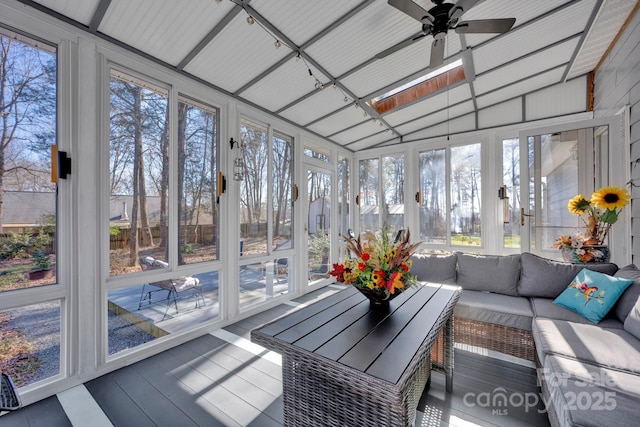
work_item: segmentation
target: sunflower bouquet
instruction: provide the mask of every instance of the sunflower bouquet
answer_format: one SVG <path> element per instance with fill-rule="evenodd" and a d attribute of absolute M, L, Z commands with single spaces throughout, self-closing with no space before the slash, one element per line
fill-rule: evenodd
<path fill-rule="evenodd" d="M 388 226 L 384 226 L 379 234 L 367 232 L 363 243 L 360 237 L 354 238 L 345 236 L 346 246 L 354 257 L 345 259 L 342 263 L 335 263 L 330 274 L 339 282 L 353 285 L 370 298 L 375 298 L 381 300 L 389 300 L 409 287 L 417 283 L 416 276 L 409 273 L 413 262 L 409 259 L 414 254 L 420 243 L 410 244 L 410 232 L 403 233 L 401 238 L 394 242 L 391 237 Z"/>
<path fill-rule="evenodd" d="M 578 194 L 568 202 L 568 211 L 580 217 L 585 225 L 585 232 L 567 236 L 560 236 L 552 247 L 559 249 L 568 248 L 578 249 L 580 253 L 589 256 L 589 250 L 584 248 L 586 246 L 603 245 L 606 240 L 607 235 L 612 225 L 617 222 L 620 212 L 629 203 L 630 195 L 626 189 L 615 186 L 607 186 L 599 189 L 593 193 L 590 199 L 586 199 L 582 194 Z"/>

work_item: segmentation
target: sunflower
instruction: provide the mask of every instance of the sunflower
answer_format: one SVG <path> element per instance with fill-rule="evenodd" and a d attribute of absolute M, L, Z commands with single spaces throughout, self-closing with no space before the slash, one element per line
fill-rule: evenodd
<path fill-rule="evenodd" d="M 585 214 L 590 207 L 591 203 L 582 194 L 578 194 L 568 202 L 568 208 L 569 212 L 575 215 L 580 215 Z"/>
<path fill-rule="evenodd" d="M 630 195 L 626 189 L 615 186 L 611 186 L 607 187 L 603 187 L 593 193 L 591 200 L 595 206 L 601 209 L 612 210 L 621 209 L 629 203 Z"/>

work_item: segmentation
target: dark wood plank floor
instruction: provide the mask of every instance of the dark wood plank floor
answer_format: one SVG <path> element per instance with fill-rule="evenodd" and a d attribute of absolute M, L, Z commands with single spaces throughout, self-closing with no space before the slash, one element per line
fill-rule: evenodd
<path fill-rule="evenodd" d="M 281 367 L 277 364 L 278 356 L 250 343 L 250 331 L 266 322 L 296 309 L 293 305 L 282 304 L 277 307 L 129 366 L 91 381 L 84 385 L 111 424 L 116 426 L 282 426 Z M 549 426 L 536 383 L 535 369 L 457 349 L 455 355 L 454 393 L 446 393 L 444 375 L 434 373 L 429 387 L 422 396 L 416 420 L 416 426 Z M 64 409 L 55 396 L 0 417 L 0 426 L 45 426 L 50 427 L 75 425 L 66 414 Z M 307 304 L 336 289 L 329 287 L 297 299 L 294 303 Z"/>

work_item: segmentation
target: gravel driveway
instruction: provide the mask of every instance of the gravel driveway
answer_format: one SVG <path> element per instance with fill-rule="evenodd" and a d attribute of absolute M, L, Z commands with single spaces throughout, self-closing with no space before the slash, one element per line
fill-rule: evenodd
<path fill-rule="evenodd" d="M 8 318 L 7 328 L 16 329 L 22 332 L 26 340 L 30 341 L 34 346 L 34 351 L 40 362 L 40 366 L 27 381 L 28 384 L 56 375 L 60 373 L 60 305 L 58 301 L 31 305 L 4 311 Z M 109 329 L 109 356 L 123 350 L 134 347 L 154 339 L 154 337 L 109 311 L 108 325 Z"/>

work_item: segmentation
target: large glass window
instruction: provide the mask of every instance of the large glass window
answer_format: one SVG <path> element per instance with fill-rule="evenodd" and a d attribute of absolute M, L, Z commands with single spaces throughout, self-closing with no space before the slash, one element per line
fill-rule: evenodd
<path fill-rule="evenodd" d="M 186 98 L 181 97 L 178 106 L 178 169 L 179 173 L 178 190 L 180 201 L 178 213 L 179 221 L 178 261 L 180 265 L 214 260 L 218 259 L 218 220 L 219 216 L 216 191 L 218 147 L 217 141 L 218 129 L 217 110 L 211 107 Z"/>
<path fill-rule="evenodd" d="M 337 193 L 338 205 L 338 215 L 339 221 L 338 234 L 341 236 L 348 235 L 350 228 L 351 230 L 350 214 L 350 176 L 351 172 L 349 159 L 345 157 L 340 157 L 338 163 L 338 189 Z M 347 255 L 345 246 L 341 244 L 338 256 L 342 258 Z M 342 243 L 342 239 L 339 240 Z"/>
<path fill-rule="evenodd" d="M 388 224 L 392 230 L 401 230 L 404 226 L 404 155 L 391 155 L 378 158 L 360 160 L 359 164 L 360 192 L 358 196 L 360 211 L 360 232 L 377 230 L 384 224 Z"/>
<path fill-rule="evenodd" d="M 382 188 L 383 198 L 384 202 L 381 207 L 381 216 L 382 224 L 388 224 L 392 230 L 399 230 L 404 228 L 404 182 L 405 178 L 404 155 L 394 155 L 392 156 L 382 156 L 382 180 L 383 184 Z"/>
<path fill-rule="evenodd" d="M 170 118 L 168 91 L 159 85 L 114 69 L 110 78 L 110 276 L 144 273 L 134 285 L 114 287 L 108 291 L 107 306 L 108 355 L 113 355 L 175 332 L 183 331 L 218 317 L 219 273 L 213 269 L 186 276 L 171 271 L 178 265 L 195 264 L 218 259 L 218 214 L 216 178 L 218 155 L 218 116 L 217 109 L 181 95 L 178 100 L 177 117 Z M 176 147 L 171 147 L 169 125 L 177 122 Z M 169 260 L 169 245 L 177 245 L 177 260 Z M 170 191 L 177 191 L 177 208 L 170 206 Z M 170 221 L 177 222 L 177 236 L 169 236 Z M 176 164 L 177 179 L 170 176 L 170 166 Z M 172 219 L 169 212 L 176 212 Z"/>
<path fill-rule="evenodd" d="M 56 144 L 56 49 L 17 33 L 0 28 L 0 117 L 0 132 L 2 136 L 0 147 L 0 268 L 0 292 L 16 289 L 56 283 L 56 184 L 51 182 L 51 145 Z"/>
<path fill-rule="evenodd" d="M 308 231 L 307 236 L 309 284 L 316 280 L 329 277 L 329 262 L 331 242 L 331 210 L 332 205 L 331 184 L 332 178 L 330 174 L 320 170 L 309 169 L 307 172 L 308 218 L 307 227 Z"/>
<path fill-rule="evenodd" d="M 272 204 L 274 214 L 272 220 L 272 227 L 273 231 L 272 246 L 273 250 L 286 249 L 292 249 L 292 243 L 293 217 L 292 212 L 293 206 L 292 193 L 293 179 L 292 175 L 293 171 L 293 141 L 291 137 L 275 132 L 272 139 L 272 173 L 273 179 L 269 182 L 273 184 L 272 195 Z"/>
<path fill-rule="evenodd" d="M 447 240 L 447 212 L 446 208 L 447 204 L 446 191 L 447 187 L 445 165 L 445 149 L 438 149 L 421 152 L 419 155 L 420 187 L 418 195 L 418 200 L 420 203 L 420 240 L 426 243 L 445 245 Z"/>
<path fill-rule="evenodd" d="M 507 194 L 503 194 L 502 204 L 503 230 L 503 248 L 520 248 L 520 176 L 520 146 L 518 137 L 502 140 L 502 158 L 503 184 Z"/>
<path fill-rule="evenodd" d="M 63 300 L 58 298 L 42 302 L 40 286 L 57 284 L 60 277 L 61 256 L 57 248 L 58 219 L 58 199 L 57 174 L 52 174 L 52 154 L 57 146 L 57 49 L 28 36 L 0 27 L 0 133 L 3 139 L 0 148 L 0 290 L 3 294 L 0 300 L 0 371 L 11 376 L 18 388 L 58 375 L 64 371 L 61 367 L 62 318 Z M 15 306 L 15 297 L 20 297 L 21 305 Z M 17 289 L 24 289 L 20 294 L 9 292 Z"/>
<path fill-rule="evenodd" d="M 426 244 L 423 250 L 428 250 L 428 245 L 445 245 L 478 246 L 482 245 L 481 232 L 481 177 L 480 160 L 481 144 L 470 144 L 424 151 L 419 153 L 419 173 L 420 187 L 416 196 L 420 206 L 420 239 Z"/>
<path fill-rule="evenodd" d="M 254 255 L 262 255 L 267 253 L 267 206 L 269 145 L 267 128 L 243 121 L 240 128 L 242 156 L 244 160 L 244 174 L 243 179 L 240 183 L 240 212 L 241 256 Z"/>
<path fill-rule="evenodd" d="M 247 262 L 241 259 L 239 276 L 240 296 L 240 309 L 245 308 L 273 297 L 287 293 L 293 286 L 292 274 L 293 248 L 293 138 L 264 126 L 242 119 L 240 127 L 240 141 L 241 156 L 244 172 L 239 183 L 240 195 L 240 258 L 248 258 Z"/>
<path fill-rule="evenodd" d="M 110 274 L 116 276 L 140 271 L 139 256 L 150 256 L 163 262 L 168 262 L 168 226 L 169 162 L 168 91 L 142 79 L 112 69 L 110 80 L 110 168 L 109 173 L 110 196 L 109 201 L 110 217 Z"/>
<path fill-rule="evenodd" d="M 379 158 L 368 159 L 360 160 L 359 165 L 359 180 L 360 186 L 359 193 L 357 197 L 357 202 L 359 206 L 360 218 L 359 224 L 360 231 L 375 230 L 379 227 L 379 211 L 380 197 L 379 186 Z"/>
<path fill-rule="evenodd" d="M 482 245 L 481 234 L 481 193 L 480 144 L 451 147 L 450 197 L 451 201 L 451 245 L 478 246 Z"/>

